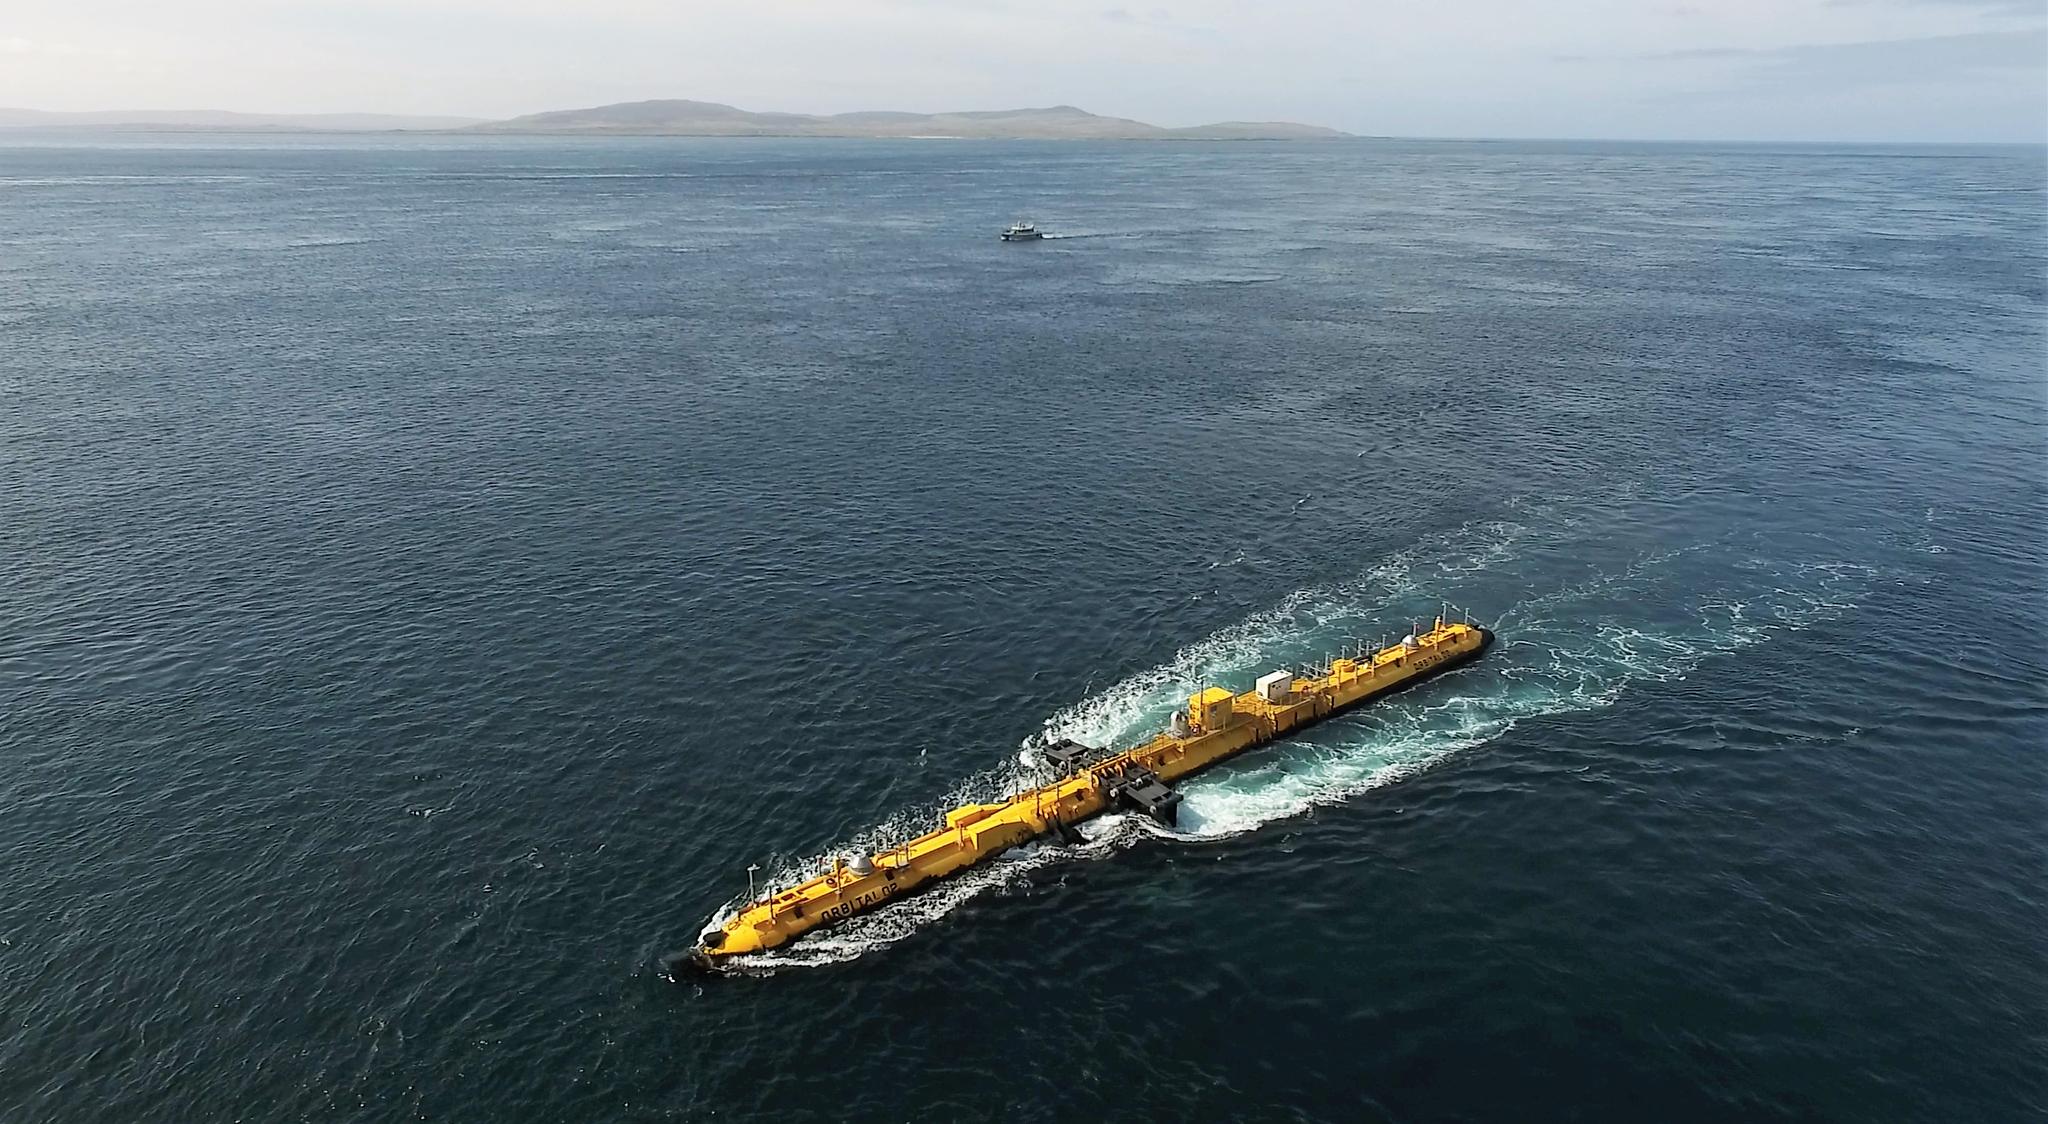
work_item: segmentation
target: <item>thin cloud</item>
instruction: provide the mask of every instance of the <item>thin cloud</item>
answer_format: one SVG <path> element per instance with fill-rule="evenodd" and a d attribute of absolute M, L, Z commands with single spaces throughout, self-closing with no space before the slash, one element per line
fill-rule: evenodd
<path fill-rule="evenodd" d="M 2003 17 L 2029 17 L 2037 19 L 2048 19 L 2048 0 L 1826 0 L 1828 6 L 1846 8 L 1869 7 L 1879 5 L 1956 9 L 1961 8 L 1972 9 L 1984 14 Z"/>
<path fill-rule="evenodd" d="M 1666 60 L 1687 60 L 1753 57 L 1779 52 L 1749 48 L 1723 47 L 1704 47 L 1645 53 L 1631 57 L 1641 59 Z"/>
<path fill-rule="evenodd" d="M 1554 56 L 1562 62 L 1623 62 L 1747 61 L 1770 65 L 1753 69 L 1756 74 L 1795 72 L 1835 80 L 1854 80 L 1883 83 L 1940 80 L 1988 70 L 2048 70 L 2048 27 L 2018 30 L 1847 43 L 1800 44 L 1773 48 L 1707 47 L 1599 56 L 1583 55 Z"/>
<path fill-rule="evenodd" d="M 0 56 L 33 57 L 52 59 L 120 59 L 128 57 L 129 52 L 125 50 L 40 40 L 32 40 L 24 37 L 0 35 Z"/>

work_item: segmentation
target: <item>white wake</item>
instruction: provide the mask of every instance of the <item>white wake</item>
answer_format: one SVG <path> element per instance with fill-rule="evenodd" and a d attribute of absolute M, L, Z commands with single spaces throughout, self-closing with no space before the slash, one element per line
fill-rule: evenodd
<path fill-rule="evenodd" d="M 905 812 L 817 855 L 780 862 L 769 871 L 769 885 L 788 885 L 819 872 L 835 853 L 884 849 L 931 829 L 945 809 L 966 801 L 994 799 L 1044 780 L 1032 748 L 1046 735 L 1095 745 L 1129 745 L 1155 732 L 1194 689 L 1210 683 L 1246 689 L 1256 674 L 1278 667 L 1302 667 L 1352 643 L 1399 635 L 1410 620 L 1427 619 L 1445 602 L 1468 607 L 1498 634 L 1497 644 L 1483 659 L 1436 682 L 1373 705 L 1182 783 L 1180 826 L 1169 830 L 1139 816 L 1110 815 L 1082 824 L 1083 845 L 1031 845 L 880 909 L 806 936 L 790 947 L 733 963 L 729 970 L 757 973 L 843 962 L 900 940 L 987 890 L 1017 883 L 1047 865 L 1098 858 L 1141 841 L 1159 838 L 1183 845 L 1239 835 L 1379 788 L 1502 735 L 1522 721 L 1607 707 L 1634 683 L 1683 678 L 1709 658 L 1774 638 L 1852 608 L 1872 580 L 1872 570 L 1852 563 L 1770 563 L 1718 544 L 1651 554 L 1608 568 L 1582 566 L 1583 576 L 1531 596 L 1520 574 L 1572 572 L 1579 524 L 1569 514 L 1546 508 L 1523 521 L 1478 522 L 1426 538 L 1341 583 L 1306 589 L 1182 649 L 1167 661 L 1079 700 L 1046 719 L 1044 735 L 1029 739 L 1005 763 L 967 778 L 940 802 Z M 1521 597 L 1487 620 L 1476 610 Z M 735 897 L 712 922 L 721 924 L 742 902 Z"/>

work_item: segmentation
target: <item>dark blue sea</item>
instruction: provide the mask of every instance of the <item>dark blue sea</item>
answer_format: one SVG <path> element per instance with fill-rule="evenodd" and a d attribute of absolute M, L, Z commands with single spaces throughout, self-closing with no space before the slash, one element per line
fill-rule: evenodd
<path fill-rule="evenodd" d="M 2048 159 L 2043 149 L 1353 141 L 1297 145 L 19 135 L 0 142 L 0 1120 L 43 1121 L 1251 1120 L 1256 1121 L 2033 1121 L 2048 1115 L 2048 641 L 2043 598 L 2048 466 Z M 1179 830 L 1111 818 L 1077 848 L 1029 851 L 725 976 L 665 981 L 655 966 L 749 890 L 932 825 L 944 807 L 1019 784 L 1046 733 L 1125 744 L 1155 729 L 1185 695 L 1399 633 L 1448 607 L 1499 632 L 1484 661 L 1191 782 Z M 994 236 L 1022 216 L 1056 236 L 1017 246 Z"/>

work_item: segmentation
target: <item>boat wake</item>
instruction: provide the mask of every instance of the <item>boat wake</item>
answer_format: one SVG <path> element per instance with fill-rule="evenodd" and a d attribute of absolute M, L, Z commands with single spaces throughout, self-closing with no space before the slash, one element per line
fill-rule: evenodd
<path fill-rule="evenodd" d="M 836 853 L 883 850 L 930 829 L 948 807 L 998 798 L 1046 780 L 1034 749 L 1046 738 L 1068 738 L 1094 745 L 1130 745 L 1156 731 L 1194 689 L 1219 682 L 1242 687 L 1259 671 L 1311 663 L 1346 645 L 1434 615 L 1442 606 L 1512 605 L 1484 623 L 1500 638 L 1486 658 L 1431 685 L 1362 708 L 1178 786 L 1184 797 L 1176 829 L 1139 815 L 1108 815 L 1080 824 L 1084 841 L 1072 846 L 1031 845 L 775 951 L 724 963 L 721 971 L 755 974 L 841 963 L 902 940 L 985 891 L 1027 885 L 1030 873 L 1054 864 L 1096 859 L 1149 839 L 1189 845 L 1237 836 L 1392 783 L 1498 737 L 1522 721 L 1604 708 L 1638 683 L 1679 680 L 1714 656 L 1764 642 L 1852 609 L 1874 581 L 1873 568 L 1835 560 L 1767 561 L 1739 543 L 1722 542 L 1605 561 L 1587 557 L 1596 540 L 1567 512 L 1544 508 L 1521 520 L 1477 522 L 1418 542 L 1344 582 L 1305 589 L 1178 652 L 1171 659 L 1061 709 L 1003 765 L 969 778 L 935 805 L 905 812 L 822 854 L 776 864 L 769 884 L 787 885 L 820 872 Z M 1531 576 L 1546 574 L 1552 588 L 1529 597 Z M 744 902 L 736 897 L 711 924 L 721 924 Z"/>

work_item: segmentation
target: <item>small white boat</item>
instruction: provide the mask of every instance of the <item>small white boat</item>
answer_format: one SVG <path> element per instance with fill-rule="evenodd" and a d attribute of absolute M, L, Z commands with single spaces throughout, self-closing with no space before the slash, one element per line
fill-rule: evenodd
<path fill-rule="evenodd" d="M 1021 241 L 1040 240 L 1045 236 L 1036 228 L 1034 223 L 1026 221 L 1020 221 L 1012 224 L 1002 232 L 1001 239 L 1006 242 L 1013 241 Z"/>

